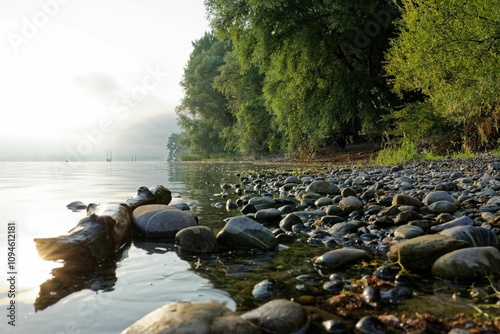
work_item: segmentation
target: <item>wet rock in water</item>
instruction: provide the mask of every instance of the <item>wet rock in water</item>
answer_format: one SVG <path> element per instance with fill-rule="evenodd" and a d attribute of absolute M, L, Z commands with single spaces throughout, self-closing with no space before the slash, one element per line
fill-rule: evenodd
<path fill-rule="evenodd" d="M 409 205 L 419 209 L 422 205 L 422 204 L 419 199 L 416 198 L 405 194 L 397 194 L 393 197 L 392 201 L 392 205 L 397 206 L 405 205 Z"/>
<path fill-rule="evenodd" d="M 394 232 L 394 237 L 396 238 L 407 239 L 411 239 L 420 236 L 424 235 L 425 233 L 423 229 L 417 226 L 409 225 L 402 225 L 397 228 Z"/>
<path fill-rule="evenodd" d="M 362 261 L 369 261 L 373 258 L 367 251 L 355 248 L 342 248 L 329 251 L 320 256 L 314 261 L 315 265 L 325 266 L 331 269 L 335 269 L 343 267 L 347 265 L 354 264 L 358 263 Z"/>
<path fill-rule="evenodd" d="M 205 226 L 194 226 L 180 230 L 175 236 L 175 244 L 181 252 L 206 253 L 216 252 L 218 248 L 216 237 L 211 229 Z"/>
<path fill-rule="evenodd" d="M 161 185 L 159 185 L 149 189 L 148 187 L 142 186 L 138 189 L 137 194 L 132 198 L 127 199 L 124 203 L 133 211 L 140 206 L 148 204 L 160 204 L 167 205 L 171 202 L 172 196 L 170 190 Z"/>
<path fill-rule="evenodd" d="M 340 293 L 343 289 L 345 284 L 342 280 L 331 280 L 327 282 L 326 281 L 323 285 L 323 288 L 324 290 L 334 294 L 336 294 Z"/>
<path fill-rule="evenodd" d="M 155 202 L 153 203 L 158 204 L 169 205 L 172 199 L 172 194 L 170 190 L 162 185 L 158 185 L 150 188 L 149 189 L 153 194 L 155 198 Z"/>
<path fill-rule="evenodd" d="M 83 210 L 84 210 L 87 208 L 87 204 L 84 203 L 80 201 L 75 201 L 66 205 L 67 208 L 73 211 L 77 212 Z"/>
<path fill-rule="evenodd" d="M 364 302 L 374 308 L 378 308 L 382 300 L 380 289 L 377 287 L 372 286 L 368 286 L 366 287 L 365 287 L 362 294 L 362 298 Z"/>
<path fill-rule="evenodd" d="M 397 274 L 394 279 L 394 283 L 399 286 L 410 286 L 414 284 L 415 283 L 414 279 L 410 274 L 402 272 L 401 272 Z"/>
<path fill-rule="evenodd" d="M 215 202 L 217 203 L 212 203 L 211 206 L 216 208 L 219 209 L 223 208 L 224 206 L 224 204 L 219 202 Z"/>
<path fill-rule="evenodd" d="M 386 334 L 387 330 L 385 326 L 379 319 L 372 316 L 365 316 L 358 321 L 355 326 L 355 329 L 361 333 L 372 334 Z"/>
<path fill-rule="evenodd" d="M 187 203 L 183 202 L 178 202 L 180 203 L 171 204 L 169 205 L 176 208 L 182 211 L 190 211 L 191 209 L 189 205 Z"/>
<path fill-rule="evenodd" d="M 431 213 L 439 214 L 442 213 L 452 213 L 456 212 L 458 208 L 457 207 L 454 203 L 447 201 L 439 201 L 432 203 L 428 208 Z"/>
<path fill-rule="evenodd" d="M 275 208 L 267 208 L 269 209 L 264 209 L 258 210 L 255 214 L 254 218 L 259 221 L 264 222 L 268 222 L 279 221 L 281 217 L 281 211 Z"/>
<path fill-rule="evenodd" d="M 361 200 L 354 196 L 349 196 L 342 199 L 339 204 L 340 208 L 346 213 L 350 213 L 357 210 L 362 210 L 363 208 L 363 204 Z"/>
<path fill-rule="evenodd" d="M 432 235 L 426 235 L 403 241 L 392 246 L 386 256 L 393 262 L 399 261 L 406 269 L 418 271 L 422 271 L 430 269 L 435 261 L 441 256 L 445 254 L 458 249 L 467 247 L 468 245 L 465 241 L 457 240 L 447 236 L 434 234 Z"/>
<path fill-rule="evenodd" d="M 497 247 L 499 243 L 498 238 L 493 231 L 485 228 L 473 226 L 456 226 L 444 230 L 439 233 L 442 235 L 446 235 L 451 237 L 455 239 L 462 240 L 466 241 L 472 247 L 479 247 L 488 246 Z"/>
<path fill-rule="evenodd" d="M 323 321 L 322 325 L 326 332 L 326 333 L 331 334 L 347 334 L 351 332 L 347 326 L 341 321 L 333 319 Z"/>
<path fill-rule="evenodd" d="M 287 231 L 292 231 L 292 226 L 298 224 L 302 225 L 303 224 L 301 219 L 299 217 L 292 213 L 289 213 L 280 221 L 279 226 L 282 230 Z"/>
<path fill-rule="evenodd" d="M 228 199 L 226 202 L 226 210 L 230 211 L 231 210 L 237 209 L 238 207 L 238 206 L 232 199 Z"/>
<path fill-rule="evenodd" d="M 295 334 L 306 333 L 309 324 L 309 318 L 305 309 L 299 304 L 283 299 L 275 299 L 255 309 L 241 315 L 241 318 L 254 324 L 264 332 L 269 333 L 297 333 Z"/>
<path fill-rule="evenodd" d="M 297 280 L 301 282 L 313 282 L 317 281 L 317 277 L 313 275 L 309 274 L 304 274 L 296 277 Z"/>
<path fill-rule="evenodd" d="M 322 180 L 315 180 L 308 185 L 305 191 L 308 192 L 312 192 L 317 193 L 323 195 L 333 195 L 338 193 L 339 189 L 337 185 L 328 181 Z"/>
<path fill-rule="evenodd" d="M 255 285 L 252 291 L 252 296 L 255 298 L 266 298 L 271 297 L 276 289 L 276 287 L 272 281 L 266 279 L 266 280 L 260 282 Z"/>
<path fill-rule="evenodd" d="M 433 191 L 426 195 L 424 199 L 423 198 L 423 203 L 427 206 L 429 206 L 434 203 L 440 201 L 445 201 L 453 203 L 454 199 L 448 192 L 444 191 Z"/>
<path fill-rule="evenodd" d="M 485 247 L 477 247 L 461 249 L 448 253 L 442 256 L 435 261 L 432 267 L 432 274 L 438 278 L 452 281 L 469 282 L 479 280 L 489 275 L 500 272 L 500 251 L 494 247 L 489 246 Z"/>
<path fill-rule="evenodd" d="M 404 286 L 400 286 L 391 289 L 382 293 L 382 299 L 387 302 L 393 304 L 397 304 L 405 300 L 414 298 L 413 297 L 413 291 L 409 288 Z"/>
<path fill-rule="evenodd" d="M 402 269 L 398 266 L 389 266 L 383 265 L 379 267 L 374 270 L 373 275 L 374 276 L 380 279 L 390 281 L 394 280 L 396 276 L 401 270 Z"/>
<path fill-rule="evenodd" d="M 141 206 L 135 209 L 132 214 L 132 219 L 134 226 L 138 233 L 146 237 L 159 238 L 157 237 L 169 238 L 173 238 L 177 232 L 187 227 L 198 225 L 194 215 L 190 212 L 180 210 L 171 206 L 160 204 L 150 204 Z"/>
<path fill-rule="evenodd" d="M 256 326 L 240 317 L 230 310 L 221 304 L 214 302 L 209 302 L 194 304 L 186 302 L 173 302 L 155 310 L 137 321 L 122 332 L 122 334 L 141 334 L 146 333 L 151 334 L 174 333 L 198 333 L 202 334 L 225 333 L 254 334 L 262 333 Z"/>
<path fill-rule="evenodd" d="M 277 240 L 270 230 L 250 218 L 244 216 L 232 217 L 224 226 L 224 227 L 217 235 L 217 240 L 220 245 L 237 248 L 242 248 L 251 249 L 253 248 L 267 250 L 274 249 L 278 244 Z"/>
<path fill-rule="evenodd" d="M 462 217 L 457 218 L 447 222 L 437 225 L 431 227 L 431 232 L 436 233 L 452 227 L 459 226 L 473 226 L 474 222 L 470 217 L 466 216 L 462 216 Z"/>

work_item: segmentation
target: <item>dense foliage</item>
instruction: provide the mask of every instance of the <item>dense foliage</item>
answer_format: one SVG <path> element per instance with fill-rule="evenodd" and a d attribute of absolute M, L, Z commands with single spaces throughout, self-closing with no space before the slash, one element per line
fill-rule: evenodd
<path fill-rule="evenodd" d="M 184 77 L 181 85 L 185 91 L 185 96 L 176 110 L 180 127 L 185 130 L 179 141 L 180 144 L 189 148 L 194 155 L 209 156 L 214 153 L 220 152 L 225 149 L 225 144 L 219 134 L 227 131 L 237 122 L 227 105 L 228 101 L 221 93 L 213 88 L 213 82 L 219 73 L 219 67 L 224 64 L 224 57 L 230 48 L 230 43 L 224 40 L 218 40 L 211 33 L 207 33 L 193 44 L 193 51 L 184 72 Z"/>
<path fill-rule="evenodd" d="M 326 145 L 343 144 L 345 139 L 361 134 L 379 138 L 386 134 L 392 134 L 418 141 L 434 141 L 440 143 L 463 143 L 478 148 L 497 139 L 500 122 L 498 93 L 500 22 L 500 0 L 486 1 L 403 0 L 396 3 L 385 0 L 266 0 L 204 0 L 213 31 L 196 41 L 182 81 L 185 96 L 177 110 L 182 133 L 179 142 L 194 153 L 209 156 L 222 151 L 247 154 L 263 154 L 275 152 L 302 155 L 307 155 Z"/>
<path fill-rule="evenodd" d="M 500 1 L 468 0 L 402 0 L 404 15 L 397 23 L 400 31 L 398 38 L 394 39 L 391 48 L 386 55 L 388 62 L 386 67 L 388 74 L 392 76 L 395 91 L 399 93 L 406 91 L 419 91 L 425 95 L 427 106 L 432 112 L 433 117 L 441 118 L 456 127 L 448 126 L 450 138 L 454 131 L 460 131 L 462 144 L 474 149 L 490 144 L 499 137 L 500 115 L 500 80 Z M 406 109 L 420 114 L 419 106 L 408 105 Z"/>

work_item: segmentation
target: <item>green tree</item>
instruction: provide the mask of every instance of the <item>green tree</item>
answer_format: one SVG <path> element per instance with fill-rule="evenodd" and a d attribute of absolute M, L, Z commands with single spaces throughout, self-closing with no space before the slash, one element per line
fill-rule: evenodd
<path fill-rule="evenodd" d="M 233 150 L 246 154 L 257 153 L 263 154 L 268 153 L 273 146 L 272 139 L 276 137 L 276 133 L 273 132 L 273 117 L 266 108 L 262 90 L 264 77 L 257 67 L 253 66 L 247 67 L 245 71 L 240 61 L 235 52 L 229 52 L 225 57 L 225 62 L 220 68 L 220 73 L 214 81 L 214 87 L 222 93 L 228 99 L 228 107 L 235 116 L 237 120 L 236 126 L 232 128 L 230 133 L 225 133 L 226 145 L 230 143 L 234 145 Z"/>
<path fill-rule="evenodd" d="M 341 0 L 245 0 L 241 1 L 223 0 L 205 0 L 212 27 L 221 38 L 230 38 L 244 70 L 254 66 L 265 76 L 263 88 L 265 104 L 273 115 L 289 151 L 307 153 L 313 151 L 334 136 L 354 134 L 361 130 L 368 132 L 379 132 L 381 115 L 386 114 L 395 97 L 386 83 L 382 66 L 383 54 L 388 46 L 388 39 L 393 33 L 392 20 L 399 14 L 389 2 L 384 0 L 356 0 L 348 2 Z"/>
<path fill-rule="evenodd" d="M 386 70 L 390 76 L 395 91 L 401 94 L 409 92 L 422 92 L 426 97 L 426 103 L 435 115 L 457 125 L 460 132 L 463 136 L 463 143 L 470 148 L 484 147 L 499 137 L 500 121 L 500 56 L 500 0 L 487 1 L 481 0 L 401 0 L 403 17 L 398 22 L 399 36 L 392 41 L 392 46 L 386 56 L 387 60 Z"/>
<path fill-rule="evenodd" d="M 176 133 L 172 133 L 169 137 L 166 145 L 169 152 L 168 155 L 167 160 L 170 161 L 174 161 L 178 159 L 178 156 L 181 150 L 181 145 L 180 147 L 179 141 L 181 134 Z"/>
<path fill-rule="evenodd" d="M 220 92 L 213 88 L 213 83 L 219 72 L 219 68 L 224 62 L 224 56 L 230 49 L 230 42 L 223 40 L 218 40 L 212 33 L 206 33 L 203 37 L 193 43 L 193 50 L 184 72 L 183 79 L 181 83 L 185 94 L 176 110 L 179 125 L 184 131 L 181 143 L 190 149 L 191 153 L 198 154 L 207 157 L 215 153 L 224 152 L 224 141 L 219 134 L 226 132 L 234 126 L 236 119 L 227 106 L 228 101 Z"/>

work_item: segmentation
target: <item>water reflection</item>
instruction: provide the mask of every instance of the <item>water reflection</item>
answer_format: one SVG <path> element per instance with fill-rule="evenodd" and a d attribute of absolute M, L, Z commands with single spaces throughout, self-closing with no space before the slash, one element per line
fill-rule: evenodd
<path fill-rule="evenodd" d="M 85 289 L 89 289 L 93 291 L 101 291 L 105 292 L 112 291 L 117 279 L 116 275 L 117 263 L 126 258 L 130 247 L 130 243 L 128 243 L 118 251 L 113 257 L 99 263 L 93 262 L 88 262 L 66 261 L 62 267 L 55 268 L 51 270 L 52 278 L 41 284 L 39 293 L 34 303 L 35 311 L 41 311 L 54 304 L 63 298 L 73 293 Z"/>
<path fill-rule="evenodd" d="M 152 254 L 164 254 L 168 252 L 174 251 L 175 249 L 174 241 L 170 239 L 151 239 L 140 237 L 134 237 L 133 241 L 133 245 L 138 248 L 145 250 L 147 254 L 151 255 Z"/>
<path fill-rule="evenodd" d="M 81 333 L 112 332 L 117 333 L 142 316 L 169 302 L 181 300 L 192 302 L 214 300 L 222 302 L 231 309 L 236 310 L 236 304 L 227 292 L 218 289 L 199 272 L 190 270 L 197 260 L 192 257 L 178 257 L 172 242 L 134 238 L 124 257 L 94 265 L 43 261 L 38 255 L 33 239 L 61 235 L 72 229 L 85 213 L 68 210 L 65 205 L 73 201 L 92 203 L 122 202 L 133 195 L 138 187 L 162 184 L 169 188 L 173 194 L 180 194 L 183 198 L 174 198 L 172 202 L 187 202 L 192 211 L 200 217 L 200 224 L 216 229 L 221 228 L 226 217 L 239 214 L 210 206 L 215 200 L 213 194 L 220 192 L 221 177 L 226 177 L 232 182 L 237 182 L 236 172 L 241 172 L 239 165 L 223 166 L 218 170 L 217 164 L 184 164 L 170 165 L 164 162 L 82 163 L 67 163 L 59 169 L 54 169 L 51 163 L 0 163 L 0 191 L 9 195 L 2 199 L 3 221 L 17 221 L 19 236 L 19 277 L 17 301 L 19 305 L 19 333 L 48 332 L 69 332 L 68 328 L 78 328 Z M 5 229 L 0 229 L 0 244 L 5 250 Z M 0 294 L 8 289 L 4 282 L 0 282 Z M 1 298 L 0 304 L 8 303 L 7 298 Z M 0 323 L 0 333 L 4 332 L 4 323 Z M 216 284 L 221 287 L 226 284 Z"/>

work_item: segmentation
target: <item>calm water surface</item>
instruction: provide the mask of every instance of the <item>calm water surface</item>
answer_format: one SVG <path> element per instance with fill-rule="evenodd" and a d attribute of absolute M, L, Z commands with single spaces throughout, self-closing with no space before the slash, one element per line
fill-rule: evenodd
<path fill-rule="evenodd" d="M 166 185 L 173 193 L 183 196 L 174 200 L 187 202 L 198 216 L 201 224 L 216 229 L 224 225 L 223 219 L 230 215 L 226 210 L 213 208 L 212 204 L 218 201 L 224 203 L 225 199 L 219 198 L 221 177 L 227 177 L 229 182 L 238 182 L 234 172 L 240 171 L 240 165 L 216 164 L 169 164 L 165 162 L 61 163 L 40 162 L 34 163 L 11 163 L 0 163 L 0 193 L 1 197 L 0 226 L 0 304 L 0 333 L 118 333 L 147 313 L 169 302 L 180 300 L 194 302 L 213 300 L 224 302 L 229 309 L 236 310 L 236 303 L 227 292 L 214 288 L 212 283 L 194 272 L 190 263 L 180 258 L 169 244 L 154 244 L 150 242 L 135 240 L 125 249 L 119 262 L 105 264 L 96 268 L 69 268 L 62 263 L 44 261 L 38 257 L 33 240 L 36 237 L 51 237 L 64 234 L 73 227 L 85 216 L 85 212 L 72 212 L 65 207 L 68 203 L 79 200 L 85 203 L 100 203 L 122 201 L 134 195 L 140 186 Z M 7 223 L 16 223 L 16 328 L 9 326 L 6 307 L 13 298 L 8 298 L 7 235 Z"/>

